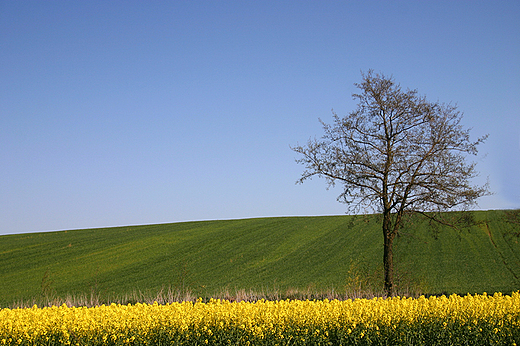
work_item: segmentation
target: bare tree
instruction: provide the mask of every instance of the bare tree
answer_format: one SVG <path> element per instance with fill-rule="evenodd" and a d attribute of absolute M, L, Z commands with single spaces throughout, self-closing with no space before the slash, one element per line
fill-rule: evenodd
<path fill-rule="evenodd" d="M 389 297 L 393 294 L 393 242 L 402 224 L 405 213 L 418 213 L 433 219 L 436 214 L 427 212 L 463 209 L 475 204 L 477 197 L 489 194 L 487 186 L 472 186 L 469 181 L 476 176 L 475 163 L 466 162 L 467 155 L 477 155 L 477 146 L 486 140 L 487 135 L 472 142 L 469 137 L 469 129 L 464 129 L 461 124 L 462 114 L 452 104 L 430 103 L 415 90 L 403 90 L 393 79 L 370 71 L 362 74 L 362 83 L 356 85 L 362 92 L 353 95 L 359 102 L 356 110 L 343 118 L 334 113 L 334 125 L 328 125 L 321 121 L 325 133 L 321 139 L 312 139 L 304 146 L 297 146 L 291 149 L 304 156 L 296 161 L 306 167 L 299 182 L 315 176 L 325 177 L 330 187 L 338 183 L 344 187 L 338 200 L 347 204 L 350 212 L 358 213 L 362 207 L 382 214 L 382 227 L 384 242 L 383 264 L 384 270 L 384 290 Z"/>

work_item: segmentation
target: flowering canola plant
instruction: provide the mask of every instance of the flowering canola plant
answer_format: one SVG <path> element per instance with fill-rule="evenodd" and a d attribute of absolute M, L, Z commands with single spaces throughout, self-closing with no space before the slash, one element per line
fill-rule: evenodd
<path fill-rule="evenodd" d="M 216 300 L 165 304 L 105 305 L 91 308 L 67 306 L 0 310 L 0 345 L 462 345 L 520 345 L 520 293 L 509 294 L 479 295 L 408 298 L 376 298 L 372 299 L 307 301 L 296 300 L 244 302 L 231 302 L 224 300 Z"/>

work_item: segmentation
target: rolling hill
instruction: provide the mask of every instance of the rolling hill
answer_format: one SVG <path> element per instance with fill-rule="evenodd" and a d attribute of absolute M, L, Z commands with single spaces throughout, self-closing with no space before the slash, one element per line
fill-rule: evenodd
<path fill-rule="evenodd" d="M 8 235 L 0 236 L 0 305 L 4 306 L 16 301 L 27 300 L 49 294 L 61 296 L 94 291 L 102 295 L 120 296 L 133 290 L 156 291 L 166 287 L 189 290 L 198 296 L 208 297 L 224 290 L 241 290 L 266 291 L 296 289 L 317 291 L 324 290 L 340 291 L 357 286 L 377 287 L 382 281 L 382 240 L 378 215 L 362 216 L 278 217 L 234 220 L 206 221 Z M 476 219 L 483 222 L 469 229 L 457 231 L 446 227 L 439 227 L 434 233 L 426 220 L 414 219 L 409 222 L 395 242 L 396 267 L 401 288 L 409 286 L 426 294 L 451 293 L 509 292 L 520 290 L 520 250 L 519 225 L 507 222 L 504 210 L 472 212 Z"/>

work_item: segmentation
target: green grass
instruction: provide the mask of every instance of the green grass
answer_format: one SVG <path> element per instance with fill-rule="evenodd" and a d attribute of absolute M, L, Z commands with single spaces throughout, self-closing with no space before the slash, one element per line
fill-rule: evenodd
<path fill-rule="evenodd" d="M 155 292 L 165 288 L 191 291 L 194 295 L 207 297 L 223 291 L 250 290 L 262 292 L 285 291 L 290 289 L 339 292 L 354 288 L 379 287 L 382 279 L 382 238 L 378 215 L 363 216 L 285 217 L 195 222 L 37 233 L 0 236 L 0 306 L 6 306 L 16 302 L 47 296 L 79 295 L 91 292 L 104 296 L 122 296 L 134 291 Z M 397 273 L 401 287 L 412 286 L 425 294 L 450 293 L 510 292 L 520 289 L 520 238 L 512 234 L 520 228 L 504 221 L 505 211 L 475 212 L 476 218 L 486 222 L 467 231 L 460 232 L 440 227 L 438 237 L 431 236 L 429 223 L 418 220 L 409 223 L 395 243 Z"/>

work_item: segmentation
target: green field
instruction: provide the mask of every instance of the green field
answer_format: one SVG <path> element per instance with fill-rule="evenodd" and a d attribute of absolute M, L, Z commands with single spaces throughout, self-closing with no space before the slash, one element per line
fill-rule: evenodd
<path fill-rule="evenodd" d="M 59 296 L 95 293 L 102 296 L 122 296 L 130 292 L 157 292 L 165 288 L 190 291 L 196 296 L 209 297 L 225 290 L 232 292 L 239 290 L 266 292 L 294 290 L 319 292 L 328 291 L 342 292 L 355 288 L 380 287 L 382 278 L 382 238 L 378 215 L 361 216 L 285 217 L 193 222 L 22 234 L 0 236 L 0 306 L 10 305 L 14 302 L 33 299 L 44 296 Z M 474 212 L 475 218 L 485 222 L 468 230 L 456 231 L 446 227 L 439 228 L 437 236 L 432 236 L 429 224 L 418 219 L 408 223 L 395 243 L 395 259 L 400 289 L 412 288 L 426 294 L 451 293 L 512 292 L 520 289 L 520 249 L 519 226 L 505 221 L 505 211 Z"/>

